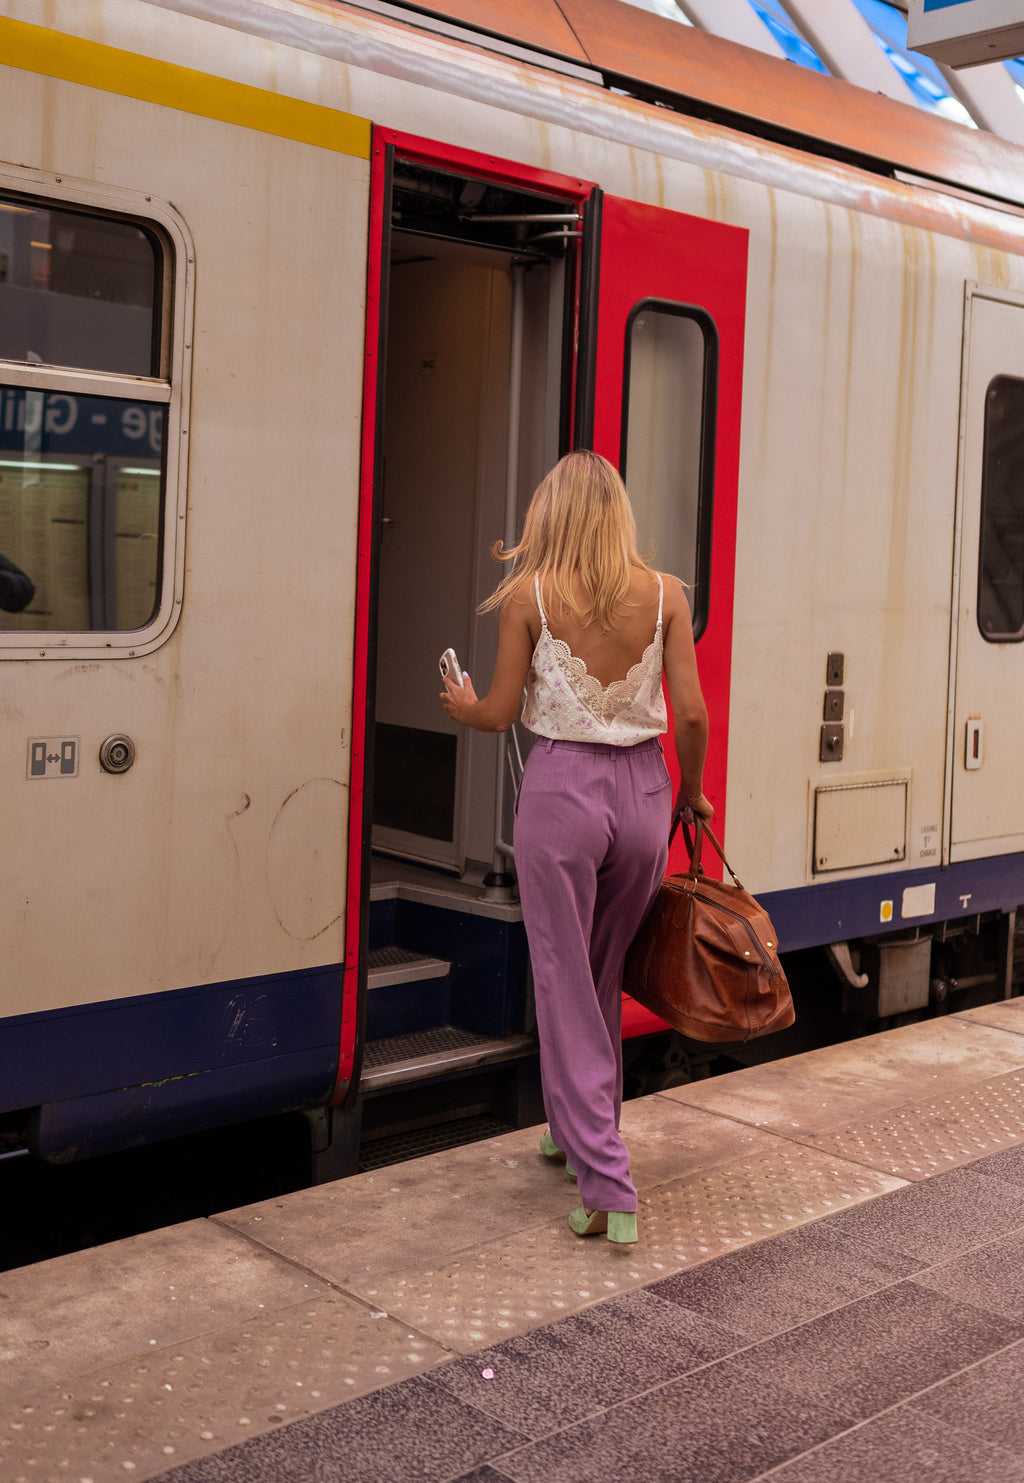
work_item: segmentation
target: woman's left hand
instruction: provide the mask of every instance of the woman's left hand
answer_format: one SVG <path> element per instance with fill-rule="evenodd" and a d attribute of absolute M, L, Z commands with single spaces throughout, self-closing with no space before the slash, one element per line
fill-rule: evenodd
<path fill-rule="evenodd" d="M 452 719 L 461 724 L 469 724 L 468 715 L 470 709 L 478 704 L 478 699 L 468 673 L 463 670 L 462 677 L 463 682 L 461 686 L 448 676 L 443 679 L 445 690 L 439 695 L 442 702 Z"/>

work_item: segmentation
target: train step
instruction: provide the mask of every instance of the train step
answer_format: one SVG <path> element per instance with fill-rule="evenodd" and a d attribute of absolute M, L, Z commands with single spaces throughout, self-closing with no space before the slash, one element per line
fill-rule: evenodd
<path fill-rule="evenodd" d="M 367 985 L 369 991 L 395 985 L 447 977 L 451 967 L 450 961 L 420 953 L 414 950 L 396 946 L 386 946 L 373 949 L 368 953 Z"/>
<path fill-rule="evenodd" d="M 494 1037 L 446 1024 L 419 1032 L 366 1041 L 359 1091 L 364 1095 L 381 1092 L 400 1085 L 472 1070 L 486 1065 L 505 1063 L 537 1054 L 536 1037 L 524 1034 Z"/>
<path fill-rule="evenodd" d="M 421 1032 L 448 1022 L 451 1017 L 451 997 L 450 960 L 391 944 L 371 950 L 368 956 L 366 1016 L 366 1036 L 371 1041 L 395 1034 L 398 1029 L 404 1034 Z"/>

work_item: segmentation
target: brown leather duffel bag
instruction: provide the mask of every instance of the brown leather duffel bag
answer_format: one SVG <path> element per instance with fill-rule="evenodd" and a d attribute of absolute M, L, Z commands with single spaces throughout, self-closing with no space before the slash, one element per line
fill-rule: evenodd
<path fill-rule="evenodd" d="M 628 994 L 686 1036 L 701 1041 L 746 1041 L 786 1028 L 794 1022 L 795 1013 L 788 983 L 778 957 L 778 939 L 769 917 L 737 879 L 709 825 L 697 817 L 692 838 L 688 823 L 683 828 L 691 860 L 688 872 L 667 876 L 627 955 L 623 987 Z M 700 865 L 703 836 L 707 835 L 734 883 L 708 878 Z M 681 820 L 674 818 L 672 836 Z"/>

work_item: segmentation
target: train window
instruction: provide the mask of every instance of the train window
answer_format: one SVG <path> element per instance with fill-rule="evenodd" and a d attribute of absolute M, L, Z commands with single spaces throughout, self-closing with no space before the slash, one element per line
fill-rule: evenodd
<path fill-rule="evenodd" d="M 689 584 L 696 638 L 706 626 L 711 529 L 718 339 L 714 324 L 707 312 L 693 306 L 647 299 L 634 306 L 627 325 L 621 465 L 636 511 L 641 550 L 661 569 L 670 571 Z"/>
<path fill-rule="evenodd" d="M 978 597 L 978 624 L 983 637 L 991 642 L 1018 642 L 1024 639 L 1024 379 L 1003 375 L 993 378 L 986 392 L 982 480 Z"/>
<path fill-rule="evenodd" d="M 161 551 L 163 460 L 166 408 L 157 403 L 0 385 L 0 557 L 0 632 L 132 630 L 146 626 L 157 608 Z"/>
<path fill-rule="evenodd" d="M 156 236 L 135 224 L 8 195 L 0 195 L 0 359 L 149 377 L 157 375 L 162 250 Z"/>

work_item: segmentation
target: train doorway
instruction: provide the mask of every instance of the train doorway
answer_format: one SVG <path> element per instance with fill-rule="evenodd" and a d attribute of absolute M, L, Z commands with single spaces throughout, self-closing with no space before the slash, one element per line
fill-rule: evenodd
<path fill-rule="evenodd" d="M 379 539 L 373 771 L 372 838 L 375 849 L 475 877 L 501 869 L 501 844 L 510 837 L 508 789 L 499 789 L 498 738 L 457 728 L 438 704 L 438 657 L 452 646 L 466 669 L 486 682 L 495 658 L 497 624 L 475 610 L 502 574 L 490 551 L 497 540 L 514 541 L 529 494 L 566 445 L 580 215 L 576 201 L 394 155 L 391 164 L 389 242 L 386 261 L 386 308 L 378 469 Z"/>
<path fill-rule="evenodd" d="M 515 543 L 529 496 L 547 469 L 570 447 L 589 446 L 625 464 L 641 521 L 641 542 L 657 551 L 658 565 L 695 581 L 716 745 L 716 793 L 724 805 L 747 239 L 745 230 L 604 194 L 594 185 L 377 129 L 373 143 L 358 597 L 356 617 L 345 1000 L 338 1099 L 350 1088 L 376 1138 L 397 1121 L 410 1128 L 462 1116 L 513 1096 L 515 1123 L 539 1119 L 526 946 L 511 866 L 511 790 L 497 737 L 455 729 L 439 704 L 438 657 L 448 646 L 486 687 L 496 652 L 497 623 L 475 611 L 501 575 L 489 552 L 496 540 Z M 626 1034 L 643 1035 L 661 1023 L 639 1009 Z"/>

